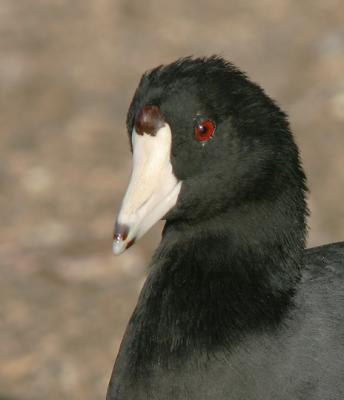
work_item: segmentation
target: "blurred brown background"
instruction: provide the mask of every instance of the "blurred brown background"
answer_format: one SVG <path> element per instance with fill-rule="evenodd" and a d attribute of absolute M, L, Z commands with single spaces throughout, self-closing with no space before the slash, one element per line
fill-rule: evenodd
<path fill-rule="evenodd" d="M 288 111 L 312 190 L 309 246 L 344 239 L 344 131 L 344 2 L 334 0 L 185 1 L 131 0 L 0 0 L 0 220 L 0 398 L 17 400 L 64 399 L 103 399 L 113 363 L 123 331 L 137 297 L 151 253 L 158 241 L 161 227 L 156 228 L 119 259 L 111 256 L 111 238 L 116 209 L 130 173 L 130 156 L 125 129 L 125 118 L 128 105 L 141 73 L 147 69 L 188 54 L 201 55 L 221 54 L 242 68 Z"/>

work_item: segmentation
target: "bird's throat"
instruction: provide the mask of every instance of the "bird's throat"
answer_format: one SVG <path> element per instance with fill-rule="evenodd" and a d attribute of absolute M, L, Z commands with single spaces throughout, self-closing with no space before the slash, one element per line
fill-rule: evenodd
<path fill-rule="evenodd" d="M 146 368 L 150 365 L 180 361 L 195 351 L 210 353 L 225 347 L 229 352 L 231 347 L 252 332 L 279 329 L 281 322 L 292 305 L 299 274 L 299 267 L 295 263 L 295 257 L 288 257 L 286 251 L 277 242 L 273 250 L 271 241 L 266 249 L 260 244 L 251 244 L 240 239 L 236 241 L 231 230 L 218 232 L 204 232 L 199 236 L 185 234 L 171 226 L 167 226 L 164 231 L 163 240 L 154 257 L 151 269 L 141 293 L 138 303 L 129 325 L 133 358 L 132 366 Z M 236 244 L 245 242 L 245 247 Z"/>

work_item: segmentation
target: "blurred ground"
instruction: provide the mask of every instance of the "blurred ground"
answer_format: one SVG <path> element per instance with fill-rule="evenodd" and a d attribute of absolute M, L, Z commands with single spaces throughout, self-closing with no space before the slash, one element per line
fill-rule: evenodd
<path fill-rule="evenodd" d="M 125 131 L 125 113 L 142 71 L 188 54 L 201 55 L 222 54 L 246 71 L 256 81 L 288 112 L 301 151 L 311 190 L 310 245 L 344 239 L 344 73 L 344 9 L 342 1 L 330 0 L 199 1 L 117 0 L 31 0 L 21 1 L 1 0 L 0 5 L 0 268 L 0 398 L 10 400 L 103 399 L 118 345 L 137 296 L 151 252 L 159 238 L 159 227 L 120 258 L 111 257 L 111 237 L 116 207 L 125 188 L 130 170 L 130 158 Z"/>

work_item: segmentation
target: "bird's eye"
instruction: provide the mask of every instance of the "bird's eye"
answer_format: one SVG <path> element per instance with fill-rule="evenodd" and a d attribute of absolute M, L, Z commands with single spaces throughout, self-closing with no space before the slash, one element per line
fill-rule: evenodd
<path fill-rule="evenodd" d="M 200 122 L 195 126 L 195 136 L 197 140 L 202 142 L 210 140 L 214 134 L 216 127 L 216 125 L 214 121 L 210 120 L 204 120 Z"/>

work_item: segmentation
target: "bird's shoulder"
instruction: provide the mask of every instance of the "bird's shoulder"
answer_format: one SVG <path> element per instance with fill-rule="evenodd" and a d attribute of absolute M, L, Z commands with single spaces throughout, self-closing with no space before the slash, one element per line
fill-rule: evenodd
<path fill-rule="evenodd" d="M 303 281 L 326 280 L 331 280 L 344 281 L 344 242 L 339 242 L 306 249 L 304 255 L 304 261 L 305 265 L 303 277 Z"/>

